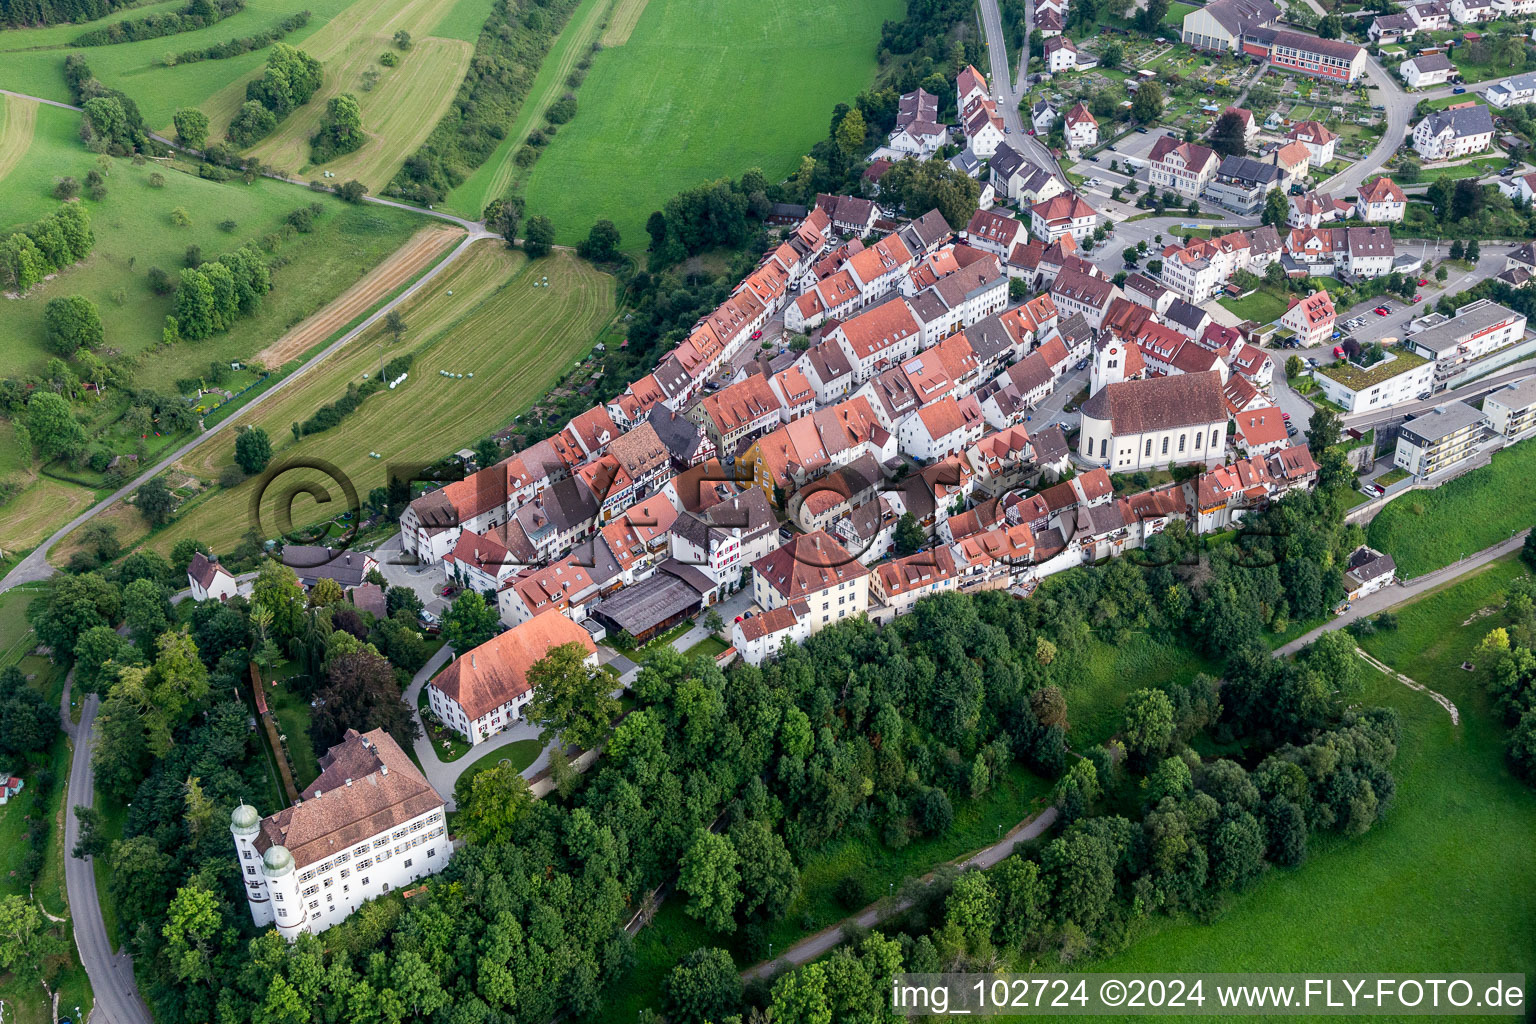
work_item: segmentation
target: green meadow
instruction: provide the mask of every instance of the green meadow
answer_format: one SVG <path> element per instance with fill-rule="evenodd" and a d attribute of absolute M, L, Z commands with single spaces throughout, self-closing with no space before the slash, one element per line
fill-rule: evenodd
<path fill-rule="evenodd" d="M 562 126 L 527 179 L 527 212 L 551 218 L 559 243 L 579 242 L 597 219 L 610 218 L 620 230 L 626 250 L 644 249 L 646 217 L 682 189 L 759 166 L 772 181 L 790 174 L 811 145 L 824 136 L 834 105 L 851 99 L 873 81 L 881 22 L 899 17 L 904 6 L 896 0 L 782 0 L 724 5 L 706 0 L 673 0 L 649 3 L 626 42 L 598 53 L 578 94 L 576 119 Z"/>

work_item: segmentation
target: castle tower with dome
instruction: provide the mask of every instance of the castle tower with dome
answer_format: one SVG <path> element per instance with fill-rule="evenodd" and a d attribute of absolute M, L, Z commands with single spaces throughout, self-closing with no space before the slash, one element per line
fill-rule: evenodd
<path fill-rule="evenodd" d="M 259 928 L 275 924 L 282 936 L 292 942 L 303 932 L 318 933 L 342 921 L 364 902 L 443 869 L 453 850 L 446 830 L 444 801 L 390 736 L 382 729 L 363 734 L 349 729 L 342 741 L 320 758 L 321 775 L 303 792 L 297 804 L 263 819 L 253 806 L 242 803 L 232 814 L 230 828 L 252 916 Z"/>

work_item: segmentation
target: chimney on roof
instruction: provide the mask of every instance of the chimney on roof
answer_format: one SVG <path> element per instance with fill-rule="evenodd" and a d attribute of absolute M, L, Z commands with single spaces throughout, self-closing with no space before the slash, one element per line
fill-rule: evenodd
<path fill-rule="evenodd" d="M 352 778 L 345 778 L 345 785 L 349 788 L 352 786 L 353 782 Z"/>
<path fill-rule="evenodd" d="M 472 650 L 471 657 L 471 661 L 472 669 L 476 667 L 475 656 L 474 652 Z"/>

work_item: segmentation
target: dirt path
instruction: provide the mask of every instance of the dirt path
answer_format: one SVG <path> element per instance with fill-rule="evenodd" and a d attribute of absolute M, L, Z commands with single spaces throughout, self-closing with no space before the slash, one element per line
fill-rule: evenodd
<path fill-rule="evenodd" d="M 760 963 L 742 972 L 742 978 L 748 981 L 772 975 L 783 968 L 797 966 L 817 958 L 844 941 L 846 926 L 851 923 L 864 930 L 909 908 L 911 900 L 882 900 L 870 905 L 860 912 L 800 941 L 771 960 Z M 1037 838 L 1053 825 L 1058 815 L 1057 809 L 1053 806 L 1019 824 L 998 842 L 955 862 L 962 871 L 977 868 L 984 870 L 993 867 L 1012 854 L 1017 846 Z M 931 884 L 934 876 L 931 871 L 920 879 L 925 884 Z"/>
<path fill-rule="evenodd" d="M 432 226 L 419 231 L 404 245 L 321 310 L 307 318 L 257 355 L 256 360 L 270 369 L 275 369 L 300 356 L 373 307 L 432 263 L 465 234 L 462 230 L 447 226 Z"/>
<path fill-rule="evenodd" d="M 1412 689 L 1425 693 L 1447 710 L 1454 726 L 1459 724 L 1459 711 L 1450 699 L 1405 675 L 1394 670 L 1357 646 L 1356 653 L 1369 664 Z"/>

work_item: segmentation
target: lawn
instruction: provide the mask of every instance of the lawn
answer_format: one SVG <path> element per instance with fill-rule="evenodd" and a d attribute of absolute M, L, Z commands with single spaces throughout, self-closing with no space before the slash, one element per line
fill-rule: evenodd
<path fill-rule="evenodd" d="M 681 189 L 757 167 L 772 181 L 787 177 L 810 146 L 823 137 L 834 104 L 849 101 L 874 79 L 879 26 L 903 10 L 898 0 L 852 1 L 783 0 L 776 4 L 720 4 L 702 0 L 648 4 L 627 41 L 598 54 L 579 93 L 580 110 L 573 121 L 563 127 L 534 168 L 527 185 L 527 212 L 552 218 L 560 242 L 579 242 L 597 218 L 612 218 L 630 252 L 643 249 L 646 218 Z"/>
<path fill-rule="evenodd" d="M 942 863 L 964 857 L 997 841 L 1000 836 L 1045 807 L 1051 786 L 1015 763 L 997 786 L 977 800 L 957 801 L 953 826 L 941 837 L 915 840 L 898 851 L 860 833 L 812 854 L 801 868 L 801 894 L 769 932 L 772 949 L 780 952 L 803 937 L 835 923 L 854 912 L 838 903 L 833 893 L 841 880 L 852 875 L 862 880 L 868 903 L 887 895 L 909 878 L 921 877 Z M 683 911 L 683 898 L 674 892 L 652 921 L 636 938 L 635 965 L 601 1015 L 604 1021 L 633 1021 L 643 1008 L 656 1008 L 661 982 L 678 959 L 694 948 L 719 945 L 730 949 L 739 967 L 745 968 L 759 959 L 745 951 L 739 939 L 712 933 Z"/>
<path fill-rule="evenodd" d="M 495 766 L 506 760 L 520 773 L 532 765 L 544 748 L 544 743 L 537 739 L 525 739 L 515 741 L 482 754 L 473 760 L 464 768 L 459 777 L 461 783 L 468 785 L 464 780 L 470 779 L 478 773 Z"/>
<path fill-rule="evenodd" d="M 280 735 L 286 738 L 286 743 L 293 761 L 294 781 L 300 792 L 308 787 L 320 774 L 317 755 L 309 733 L 311 710 L 307 702 L 286 683 L 286 677 L 278 680 L 274 687 L 264 680 L 264 689 L 268 706 L 275 718 Z M 266 743 L 266 734 L 260 730 L 257 735 L 261 742 Z"/>
<path fill-rule="evenodd" d="M 513 157 L 530 133 L 542 123 L 545 111 L 568 90 L 565 80 L 587 53 L 605 24 L 612 25 L 615 5 L 631 9 L 637 6 L 636 0 L 584 0 L 572 14 L 564 29 L 554 42 L 540 67 L 512 127 L 492 155 L 456 189 L 447 196 L 443 205 L 469 218 L 479 218 L 488 201 L 504 196 L 518 172 Z M 622 45 L 622 41 L 603 45 Z"/>
<path fill-rule="evenodd" d="M 1287 306 L 1286 298 L 1265 288 L 1261 288 L 1241 298 L 1224 297 L 1218 303 L 1236 315 L 1260 324 L 1267 324 L 1276 320 L 1285 313 Z"/>
<path fill-rule="evenodd" d="M 1401 577 L 1410 578 L 1452 563 L 1463 556 L 1508 539 L 1513 531 L 1531 527 L 1536 501 L 1536 444 L 1522 443 L 1494 454 L 1491 463 L 1430 490 L 1405 495 L 1386 505 L 1372 521 L 1366 533 L 1371 546 L 1392 554 Z"/>
<path fill-rule="evenodd" d="M 1452 165 L 1421 168 L 1419 183 L 1428 183 L 1442 177 L 1457 179 L 1472 176 L 1474 172 L 1480 177 L 1497 170 L 1509 162 L 1503 157 L 1483 157 Z"/>
<path fill-rule="evenodd" d="M 90 210 L 96 245 L 85 262 L 34 288 L 24 300 L 10 302 L 0 330 L 0 375 L 40 372 L 48 356 L 44 346 L 43 311 L 48 300 L 63 294 L 82 294 L 102 310 L 107 346 L 137 359 L 137 386 L 170 392 L 174 379 L 202 374 L 210 362 L 250 358 L 283 331 L 331 299 L 402 244 L 423 222 L 417 214 L 386 207 L 350 205 L 275 181 L 216 183 L 166 167 L 112 159 L 103 201 L 82 200 Z M 174 275 L 183 267 L 188 246 L 199 246 L 206 260 L 277 231 L 290 211 L 319 201 L 324 209 L 311 235 L 295 235 L 277 250 L 272 290 L 256 313 L 238 321 L 232 330 L 194 344 L 179 343 L 143 359 L 144 353 L 160 344 L 165 316 L 173 310 L 173 299 L 154 295 L 147 282 L 148 271 L 157 265 Z M 79 115 L 45 105 L 38 109 L 36 129 L 28 153 L 0 184 L 0 229 L 26 224 L 58 207 L 50 192 L 57 177 L 66 173 L 82 179 L 98 160 L 78 142 Z M 192 215 L 190 227 L 174 228 L 169 217 L 179 207 Z M 158 172 L 165 187 L 153 188 L 148 178 Z M 235 224 L 228 232 L 218 226 L 228 220 Z"/>
<path fill-rule="evenodd" d="M 417 706 L 421 724 L 428 742 L 434 745 L 434 752 L 440 761 L 446 763 L 455 761 L 464 756 L 474 748 L 458 731 L 437 725 L 427 717 L 430 710 L 430 699 L 425 685 L 418 693 Z"/>
<path fill-rule="evenodd" d="M 1364 646 L 1388 664 L 1453 699 L 1463 717 L 1458 728 L 1432 699 L 1363 666 L 1368 687 L 1366 702 L 1394 707 L 1401 716 L 1403 738 L 1393 770 L 1398 784 L 1396 800 L 1384 821 L 1360 838 L 1314 840 L 1308 863 L 1296 870 L 1275 870 L 1210 924 L 1155 919 L 1124 952 L 1080 965 L 1084 970 L 1121 972 L 1236 971 L 1505 971 L 1530 973 L 1536 968 L 1527 895 L 1536 887 L 1536 859 L 1529 856 L 1529 837 L 1536 832 L 1536 795 L 1511 776 L 1503 759 L 1503 727 L 1496 721 L 1479 678 L 1456 668 L 1498 618 L 1461 625 L 1481 608 L 1503 605 L 1501 588 L 1521 567 L 1508 559 L 1459 584 L 1399 610 L 1399 629 L 1369 637 Z"/>
<path fill-rule="evenodd" d="M 683 652 L 685 658 L 706 657 L 712 659 L 728 649 L 728 645 L 715 637 L 711 636 L 697 642 Z"/>
<path fill-rule="evenodd" d="M 381 191 L 409 155 L 417 150 L 449 107 L 473 53 L 473 41 L 435 38 L 428 33 L 455 9 L 453 0 L 357 0 L 309 38 L 303 48 L 324 63 L 325 82 L 313 98 L 279 124 L 277 132 L 245 151 L 280 169 L 309 177 L 319 177 L 319 169 L 309 166 L 309 138 L 317 132 L 328 99 L 346 91 L 357 97 L 369 140 L 359 150 L 323 165 L 341 180 L 357 178 L 375 192 Z M 246 83 L 260 74 L 259 66 L 224 87 L 201 104 L 211 121 L 210 137 L 221 138 L 246 96 Z M 393 33 L 402 30 L 414 37 L 411 50 L 396 55 L 401 61 L 395 69 L 377 65 L 378 56 L 389 49 Z M 366 92 L 358 82 L 370 66 L 381 73 L 378 86 Z M 482 24 L 490 12 L 490 0 L 462 0 L 472 5 Z"/>
<path fill-rule="evenodd" d="M 1133 689 L 1187 681 L 1203 670 L 1219 676 L 1219 670 L 1182 645 L 1162 643 L 1146 634 L 1134 634 L 1129 641 L 1119 644 L 1098 636 L 1091 637 L 1081 649 L 1065 651 L 1058 655 L 1069 667 L 1059 677 L 1074 680 L 1063 688 L 1068 707 L 1069 741 L 1074 749 L 1081 752 L 1100 744 L 1120 731 L 1122 723 L 1121 711 L 1126 695 Z"/>
<path fill-rule="evenodd" d="M 352 481 L 359 499 L 386 482 L 386 467 L 415 462 L 430 463 L 499 429 L 534 401 L 589 348 L 614 310 L 613 279 L 564 252 L 531 264 L 496 240 L 481 242 L 404 306 L 407 334 L 396 348 L 379 324 L 247 418 L 272 436 L 276 465 L 293 458 L 323 458 Z M 257 481 L 251 480 L 230 490 L 218 490 L 189 508 L 174 524 L 156 534 L 151 546 L 166 553 L 180 537 L 195 536 L 219 551 L 227 551 L 250 528 L 263 537 L 277 536 L 276 487 L 269 489 L 259 524 L 250 517 L 250 503 Z M 343 395 L 347 384 L 377 372 L 380 359 L 414 351 L 416 360 L 406 383 L 371 396 L 336 428 L 294 442 L 289 426 Z M 194 451 L 183 467 L 208 480 L 233 461 L 233 430 Z M 306 499 L 293 507 L 293 523 L 301 525 L 336 515 L 336 504 L 322 510 Z M 312 477 L 296 470 L 284 477 L 281 490 Z M 445 378 L 443 372 L 464 374 L 463 379 Z M 544 276 L 548 287 L 534 286 Z"/>

